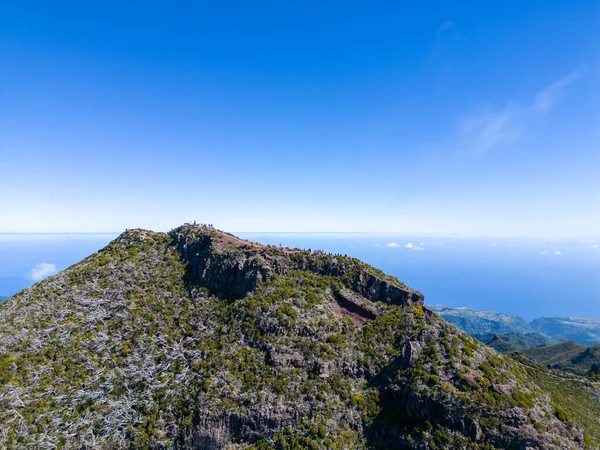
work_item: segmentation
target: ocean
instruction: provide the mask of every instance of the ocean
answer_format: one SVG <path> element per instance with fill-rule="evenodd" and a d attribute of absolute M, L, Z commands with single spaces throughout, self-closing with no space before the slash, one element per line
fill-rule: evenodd
<path fill-rule="evenodd" d="M 292 247 L 317 249 L 354 256 L 394 276 L 425 295 L 425 304 L 442 304 L 450 306 L 462 306 L 520 316 L 527 320 L 543 316 L 571 315 L 576 316 L 600 317 L 600 239 L 565 239 L 559 240 L 512 238 L 471 238 L 452 235 L 412 235 L 337 233 L 235 233 L 241 237 L 263 243 Z M 72 265 L 107 244 L 117 234 L 0 234 L 0 296 L 9 296 L 33 284 L 44 276 Z"/>

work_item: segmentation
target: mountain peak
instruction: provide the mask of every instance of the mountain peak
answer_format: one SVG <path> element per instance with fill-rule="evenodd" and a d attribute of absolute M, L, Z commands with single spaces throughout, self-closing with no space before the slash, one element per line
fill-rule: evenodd
<path fill-rule="evenodd" d="M 423 304 L 423 295 L 396 279 L 356 259 L 346 255 L 326 253 L 320 250 L 316 251 L 264 245 L 242 239 L 233 235 L 205 225 L 186 224 L 169 232 L 173 244 L 186 262 L 189 279 L 216 292 L 224 294 L 242 297 L 255 290 L 261 283 L 271 280 L 275 276 L 282 276 L 294 271 L 306 271 L 319 275 L 339 278 L 345 287 L 354 291 L 368 300 L 398 305 L 409 304 Z"/>
<path fill-rule="evenodd" d="M 10 424 L 6 433 L 0 433 L 0 448 L 203 448 L 208 449 L 361 448 L 582 448 L 600 440 L 600 406 L 594 403 L 596 388 L 576 380 L 555 380 L 544 368 L 499 355 L 423 308 L 423 295 L 376 269 L 349 256 L 252 243 L 207 226 L 187 224 L 163 234 L 141 229 L 128 230 L 101 250 L 65 270 L 13 296 L 0 305 L 0 423 Z"/>

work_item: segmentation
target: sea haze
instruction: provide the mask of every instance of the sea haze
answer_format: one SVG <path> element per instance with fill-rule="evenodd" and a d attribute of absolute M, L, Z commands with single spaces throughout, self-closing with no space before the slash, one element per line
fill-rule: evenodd
<path fill-rule="evenodd" d="M 600 317 L 600 239 L 555 240 L 504 238 L 472 238 L 443 235 L 438 236 L 330 233 L 235 233 L 241 237 L 266 244 L 317 249 L 354 256 L 396 277 L 424 294 L 426 303 L 459 306 L 519 315 L 528 321 L 542 316 L 566 315 Z M 39 278 L 57 270 L 61 270 L 105 246 L 117 234 L 52 234 L 20 235 L 0 234 L 0 296 L 11 295 L 31 285 Z"/>
<path fill-rule="evenodd" d="M 53 265 L 57 271 L 62 270 L 104 247 L 111 240 L 119 235 L 115 233 L 104 233 L 98 234 L 83 233 L 79 234 L 0 234 L 0 296 L 9 296 L 33 284 L 44 274 L 40 267 L 46 267 L 46 274 Z"/>

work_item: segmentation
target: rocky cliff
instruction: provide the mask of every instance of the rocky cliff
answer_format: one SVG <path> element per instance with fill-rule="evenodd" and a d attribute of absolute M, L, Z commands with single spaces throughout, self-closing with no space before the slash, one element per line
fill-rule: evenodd
<path fill-rule="evenodd" d="M 213 229 L 191 228 L 185 226 L 172 231 L 173 243 L 187 265 L 188 273 L 197 284 L 208 288 L 216 292 L 242 297 L 253 291 L 262 283 L 294 271 L 304 271 L 318 275 L 338 278 L 359 294 L 372 301 L 378 301 L 396 305 L 423 304 L 423 296 L 397 280 L 355 259 L 344 256 L 294 249 L 280 248 L 252 243 Z"/>
<path fill-rule="evenodd" d="M 598 388 L 577 378 L 556 381 L 553 374 L 532 363 L 502 356 L 451 326 L 424 306 L 422 294 L 358 260 L 344 256 L 254 244 L 208 227 L 185 225 L 166 234 L 140 230 L 128 230 L 105 248 L 64 271 L 6 300 L 0 307 L 0 425 L 0 446 L 8 448 L 253 448 L 340 448 L 596 448 L 600 435 Z"/>

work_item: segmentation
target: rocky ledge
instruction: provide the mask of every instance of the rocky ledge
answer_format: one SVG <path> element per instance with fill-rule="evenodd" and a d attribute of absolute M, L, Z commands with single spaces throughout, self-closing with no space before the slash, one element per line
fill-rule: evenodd
<path fill-rule="evenodd" d="M 408 287 L 396 279 L 356 259 L 343 255 L 334 255 L 319 251 L 283 248 L 250 242 L 206 226 L 186 225 L 173 230 L 170 234 L 177 249 L 187 263 L 187 270 L 190 281 L 213 291 L 241 298 L 254 291 L 261 283 L 269 281 L 276 275 L 282 276 L 294 271 L 307 271 L 315 274 L 339 278 L 351 289 L 368 300 L 395 305 L 423 304 L 424 297 L 421 293 Z"/>

